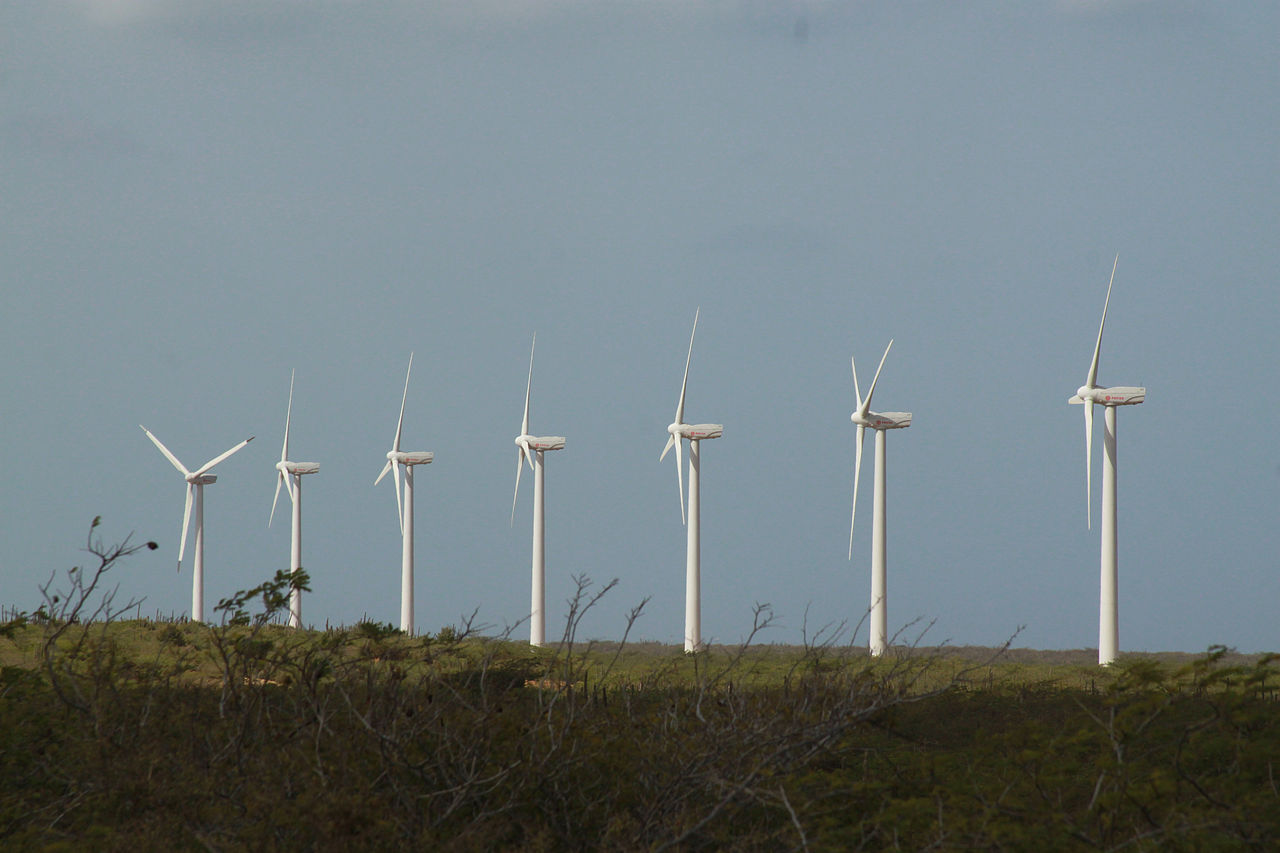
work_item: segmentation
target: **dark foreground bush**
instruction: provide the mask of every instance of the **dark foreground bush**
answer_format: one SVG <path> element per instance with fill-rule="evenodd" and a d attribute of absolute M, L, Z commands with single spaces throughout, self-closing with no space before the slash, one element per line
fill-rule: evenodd
<path fill-rule="evenodd" d="M 0 643 L 30 642 L 40 665 L 0 670 L 0 844 L 7 849 L 429 849 L 456 850 L 823 849 L 1276 849 L 1280 844 L 1280 727 L 1271 660 L 1228 667 L 1219 651 L 1178 672 L 1141 661 L 1103 676 L 1098 692 L 995 682 L 969 690 L 963 672 L 940 689 L 927 679 L 934 659 L 908 656 L 880 663 L 812 644 L 769 679 L 748 679 L 746 653 L 657 660 L 642 684 L 619 678 L 571 642 L 577 619 L 591 604 L 582 585 L 561 647 L 543 652 L 454 630 L 442 638 L 280 630 L 269 622 L 300 577 L 284 575 L 222 603 L 223 626 L 154 630 L 161 654 L 126 649 L 106 619 L 82 620 L 78 610 L 97 584 L 91 573 L 53 601 L 38 626 L 21 626 Z"/>

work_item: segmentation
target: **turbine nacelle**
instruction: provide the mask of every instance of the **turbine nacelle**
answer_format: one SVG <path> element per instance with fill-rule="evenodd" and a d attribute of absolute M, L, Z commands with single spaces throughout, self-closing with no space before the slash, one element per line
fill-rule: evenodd
<path fill-rule="evenodd" d="M 275 467 L 283 474 L 292 475 L 303 475 L 317 473 L 320 469 L 319 463 L 311 462 L 300 462 L 282 461 L 277 463 Z"/>
<path fill-rule="evenodd" d="M 1068 399 L 1068 404 L 1082 404 L 1086 402 L 1107 406 L 1133 405 L 1143 403 L 1145 399 L 1146 391 L 1145 387 L 1129 386 L 1098 387 L 1092 388 L 1083 386 L 1077 390 L 1076 395 Z"/>
<path fill-rule="evenodd" d="M 566 440 L 564 436 L 538 436 L 523 434 L 514 439 L 515 445 L 522 450 L 524 454 L 532 454 L 539 451 L 550 451 L 564 449 Z M 533 460 L 529 460 L 531 465 Z"/>
<path fill-rule="evenodd" d="M 217 482 L 217 475 L 197 474 L 190 474 L 185 477 L 186 482 L 192 485 L 208 485 Z"/>
<path fill-rule="evenodd" d="M 912 413 L 906 412 L 868 412 L 862 415 L 858 412 L 853 412 L 849 418 L 855 425 L 867 428 L 880 430 L 899 429 L 909 427 L 912 421 Z"/>
<path fill-rule="evenodd" d="M 679 425 L 677 431 L 683 438 L 690 440 L 708 440 L 722 437 L 723 429 L 723 425 L 717 424 L 696 424 L 692 425 Z"/>
<path fill-rule="evenodd" d="M 433 460 L 434 452 L 417 452 L 389 451 L 386 455 L 389 463 L 410 466 L 415 465 L 430 464 Z"/>
<path fill-rule="evenodd" d="M 564 436 L 523 436 L 515 442 L 531 452 L 540 451 L 551 451 L 563 449 L 565 446 L 566 440 Z M 524 439 L 523 444 L 520 439 Z"/>

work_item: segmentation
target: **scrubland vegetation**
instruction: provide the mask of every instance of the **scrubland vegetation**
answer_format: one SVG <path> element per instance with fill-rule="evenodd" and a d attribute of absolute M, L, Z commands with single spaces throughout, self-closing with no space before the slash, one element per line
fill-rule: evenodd
<path fill-rule="evenodd" d="M 216 624 L 202 625 L 119 618 L 134 607 L 107 592 L 111 569 L 137 549 L 128 543 L 107 547 L 90 532 L 90 564 L 50 581 L 42 607 L 0 624 L 0 845 L 7 849 L 857 850 L 1006 849 L 1266 850 L 1280 848 L 1280 679 L 1271 656 L 1238 656 L 1221 649 L 1179 659 L 1133 656 L 1106 670 L 1078 663 L 1047 663 L 1026 651 L 902 648 L 876 660 L 823 634 L 799 647 L 757 644 L 770 613 L 761 607 L 746 643 L 691 655 L 655 644 L 583 643 L 575 636 L 580 619 L 609 589 L 581 580 L 560 644 L 538 650 L 465 624 L 413 638 L 371 621 L 341 630 L 291 631 L 275 624 L 298 577 L 281 575 L 219 603 Z"/>

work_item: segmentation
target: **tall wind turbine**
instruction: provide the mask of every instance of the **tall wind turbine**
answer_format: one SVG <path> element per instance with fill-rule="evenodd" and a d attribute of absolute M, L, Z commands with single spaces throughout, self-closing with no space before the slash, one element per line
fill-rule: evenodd
<path fill-rule="evenodd" d="M 532 579 L 530 625 L 530 643 L 534 646 L 543 646 L 545 642 L 545 547 L 544 484 L 544 452 L 563 449 L 565 445 L 565 436 L 534 436 L 529 433 L 529 419 L 531 379 L 536 338 L 535 333 L 532 344 L 524 410 L 520 434 L 513 440 L 517 447 L 517 468 L 512 510 L 513 523 L 523 464 L 527 462 L 534 471 L 533 541 L 532 546 Z"/>
<path fill-rule="evenodd" d="M 674 446 L 676 459 L 682 518 L 687 526 L 686 609 L 684 647 L 687 653 L 702 649 L 700 618 L 700 441 L 722 437 L 723 426 L 719 424 L 685 424 L 684 419 L 685 397 L 692 349 L 700 309 L 696 311 L 683 380 L 674 420 L 668 427 L 669 438 L 660 457 L 660 462 Z M 683 440 L 689 441 L 689 486 L 687 519 L 685 515 L 682 446 Z"/>
<path fill-rule="evenodd" d="M 391 450 L 386 454 L 387 461 L 374 483 L 375 487 L 390 471 L 394 476 L 402 539 L 402 579 L 401 630 L 411 635 L 414 631 L 413 591 L 414 577 L 413 494 L 414 466 L 432 463 L 434 454 L 430 452 L 405 452 L 400 450 L 404 411 L 413 357 L 411 352 L 398 423 Z M 404 465 L 404 484 L 402 501 L 400 481 L 400 468 Z"/>
<path fill-rule="evenodd" d="M 873 504 L 872 564 L 872 581 L 869 646 L 872 655 L 879 656 L 886 650 L 888 642 L 887 619 L 887 591 L 886 450 L 886 434 L 888 430 L 905 428 L 911 426 L 912 414 L 907 412 L 872 412 L 869 408 L 879 375 L 893 342 L 891 339 L 883 355 L 865 399 L 861 395 L 856 372 L 856 362 L 851 358 L 857 406 L 850 419 L 857 426 L 855 444 L 855 470 L 849 551 L 851 561 L 858 488 L 865 430 L 869 428 L 875 430 L 875 478 Z"/>
<path fill-rule="evenodd" d="M 1086 451 L 1087 523 L 1091 530 L 1091 458 L 1094 405 L 1103 405 L 1105 424 L 1102 511 L 1099 631 L 1099 665 L 1114 663 L 1118 656 L 1117 543 L 1117 472 L 1116 407 L 1139 404 L 1145 401 L 1146 388 L 1133 386 L 1097 386 L 1097 375 L 1102 338 L 1118 256 L 1114 260 L 1096 345 L 1086 381 L 1067 402 L 1084 405 Z"/>
<path fill-rule="evenodd" d="M 318 463 L 308 462 L 293 462 L 289 460 L 289 436 L 294 376 L 292 371 L 283 445 L 280 460 L 275 466 L 278 474 L 269 522 L 271 527 L 281 486 L 285 486 L 292 503 L 291 545 L 290 554 L 290 572 L 294 573 L 301 569 L 301 507 L 302 501 L 301 488 L 303 475 L 317 473 L 320 467 Z M 301 590 L 293 588 L 290 595 L 290 609 L 289 626 L 295 628 L 301 627 Z"/>
<path fill-rule="evenodd" d="M 144 426 L 140 425 L 148 437 L 160 451 L 183 476 L 187 484 L 186 497 L 178 561 L 179 570 L 183 559 L 193 504 L 195 508 L 195 535 L 193 569 L 193 584 L 191 618 L 193 622 L 203 622 L 203 564 L 204 546 L 203 523 L 203 486 L 216 482 L 217 477 L 206 473 L 218 464 L 237 452 L 253 440 L 251 436 L 203 465 L 195 471 L 190 471 Z"/>

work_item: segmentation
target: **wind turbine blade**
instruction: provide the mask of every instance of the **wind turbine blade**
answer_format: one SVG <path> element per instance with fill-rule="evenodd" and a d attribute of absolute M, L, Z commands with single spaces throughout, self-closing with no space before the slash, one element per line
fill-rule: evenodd
<path fill-rule="evenodd" d="M 534 358 L 534 350 L 536 346 L 536 332 L 533 337 L 533 343 L 531 346 L 531 351 L 528 375 L 526 389 L 526 395 L 521 430 L 521 435 L 527 435 L 529 430 L 529 421 L 530 399 L 532 370 Z"/>
<path fill-rule="evenodd" d="M 1086 440 L 1086 473 L 1087 495 L 1087 511 L 1088 529 L 1091 529 L 1091 455 L 1093 424 L 1093 411 L 1094 405 L 1092 400 L 1085 400 L 1084 409 Z"/>
<path fill-rule="evenodd" d="M 513 527 L 514 521 L 514 515 L 517 503 L 522 470 L 526 455 L 523 447 L 517 447 L 517 467 L 515 485 L 511 515 L 511 524 Z"/>
<path fill-rule="evenodd" d="M 395 484 L 398 513 L 398 519 L 402 536 L 404 532 L 403 515 L 404 515 L 402 502 L 399 464 L 393 463 L 393 476 Z"/>
<path fill-rule="evenodd" d="M 392 450 L 399 451 L 400 447 L 404 411 L 407 398 L 407 393 L 413 358 L 413 353 L 411 352 L 407 370 L 405 386 L 402 398 L 402 404 L 398 421 L 396 433 L 394 438 Z"/>
<path fill-rule="evenodd" d="M 240 450 L 253 440 L 253 436 L 250 437 L 241 442 L 208 462 L 194 473 L 197 476 L 202 475 L 224 460 Z"/>
<path fill-rule="evenodd" d="M 700 309 L 699 307 L 695 312 L 695 318 L 691 335 L 682 385 L 681 391 L 676 411 L 675 419 L 675 423 L 679 424 L 683 424 L 685 398 L 691 355 Z"/>
<path fill-rule="evenodd" d="M 280 460 L 283 462 L 288 460 L 288 454 L 292 399 L 294 384 L 294 371 L 291 371 L 291 378 L 283 445 Z"/>
<path fill-rule="evenodd" d="M 140 425 L 148 437 L 177 470 L 185 476 L 191 475 L 190 473 L 174 455 L 144 426 Z"/>
<path fill-rule="evenodd" d="M 278 472 L 277 482 L 270 515 L 269 518 L 269 527 L 271 527 L 273 521 L 274 513 L 277 504 L 280 488 L 284 480 L 284 472 Z"/>
<path fill-rule="evenodd" d="M 193 491 L 195 487 L 193 484 L 188 484 L 186 494 L 182 531 L 180 541 L 180 548 L 178 558 L 178 566 L 179 570 L 185 551 L 185 546 L 187 539 L 193 499 Z"/>
<path fill-rule="evenodd" d="M 678 478 L 678 485 L 682 518 L 682 524 L 687 524 L 687 520 L 685 512 L 684 497 L 683 474 L 682 439 L 676 437 L 675 449 Z"/>
<path fill-rule="evenodd" d="M 1097 387 L 1097 373 L 1099 361 L 1101 344 L 1107 311 L 1109 306 L 1109 299 L 1116 269 L 1118 262 L 1118 253 L 1112 266 L 1113 270 L 1110 279 L 1097 341 L 1087 380 L 1086 387 L 1091 388 Z"/>
<path fill-rule="evenodd" d="M 378 476 L 375 480 L 374 485 L 378 485 L 385 476 L 386 474 L 390 472 L 394 463 L 389 460 L 384 466 Z"/>
<path fill-rule="evenodd" d="M 849 551 L 849 558 L 851 561 L 854 528 L 856 517 L 856 506 L 859 486 L 860 472 L 865 427 L 859 425 L 856 432 L 855 447 L 855 473 L 853 491 Z"/>
<path fill-rule="evenodd" d="M 665 459 L 665 457 L 677 440 L 674 435 L 669 435 L 668 441 L 665 446 L 660 456 L 660 462 Z"/>
<path fill-rule="evenodd" d="M 856 371 L 856 359 L 851 356 L 851 365 L 855 387 L 856 403 L 856 408 L 861 409 L 862 403 L 862 399 Z"/>
<path fill-rule="evenodd" d="M 864 417 L 869 409 L 876 385 L 882 368 L 888 353 L 892 346 L 893 340 L 891 339 L 888 344 L 875 374 L 867 395 L 865 399 L 861 401 L 861 406 L 860 410 Z"/>

